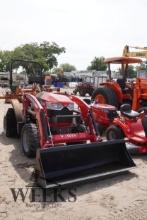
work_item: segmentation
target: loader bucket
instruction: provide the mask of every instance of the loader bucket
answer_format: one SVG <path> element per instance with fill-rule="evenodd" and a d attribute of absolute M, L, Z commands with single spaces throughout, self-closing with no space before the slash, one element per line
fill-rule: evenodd
<path fill-rule="evenodd" d="M 126 171 L 135 165 L 126 148 L 125 142 L 121 140 L 98 143 L 83 144 L 67 146 L 53 147 L 46 149 L 38 149 L 37 154 L 37 182 L 41 187 L 46 188 L 62 187 L 73 184 L 76 184 L 80 182 L 88 182 L 91 180 L 99 178 L 104 179 L 105 177 L 115 175 Z"/>

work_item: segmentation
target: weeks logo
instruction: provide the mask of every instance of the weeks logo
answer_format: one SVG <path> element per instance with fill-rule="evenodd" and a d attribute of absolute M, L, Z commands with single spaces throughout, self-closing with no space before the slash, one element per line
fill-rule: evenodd
<path fill-rule="evenodd" d="M 32 203 L 35 202 L 53 203 L 60 202 L 76 202 L 77 200 L 76 192 L 76 188 L 72 188 L 66 189 L 63 190 L 59 188 L 55 189 L 47 189 L 36 187 L 27 187 L 23 188 L 10 188 L 14 202 L 23 202 L 28 201 Z"/>

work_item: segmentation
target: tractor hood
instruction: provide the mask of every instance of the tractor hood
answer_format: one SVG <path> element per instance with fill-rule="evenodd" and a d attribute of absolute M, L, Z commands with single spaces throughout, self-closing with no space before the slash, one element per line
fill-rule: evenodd
<path fill-rule="evenodd" d="M 50 92 L 41 92 L 37 94 L 37 98 L 38 98 L 40 102 L 41 100 L 44 101 L 51 103 L 60 103 L 65 106 L 68 104 L 74 104 L 74 103 L 68 96 L 61 94 L 57 94 Z"/>

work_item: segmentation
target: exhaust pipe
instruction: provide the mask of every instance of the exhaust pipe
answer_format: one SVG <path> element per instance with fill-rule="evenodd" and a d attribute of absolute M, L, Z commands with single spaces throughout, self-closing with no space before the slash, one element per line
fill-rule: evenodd
<path fill-rule="evenodd" d="M 37 154 L 36 161 L 37 161 L 36 165 L 36 169 L 37 173 L 36 178 L 38 185 L 44 188 L 51 188 L 64 187 L 70 185 L 78 184 L 82 182 L 88 182 L 91 180 L 99 179 L 103 179 L 109 176 L 114 176 L 124 172 L 135 166 L 135 165 L 131 157 L 126 148 L 125 142 L 122 140 L 117 140 L 113 141 L 99 143 L 95 143 L 85 144 L 66 146 L 55 147 L 51 147 L 47 149 L 38 149 Z"/>

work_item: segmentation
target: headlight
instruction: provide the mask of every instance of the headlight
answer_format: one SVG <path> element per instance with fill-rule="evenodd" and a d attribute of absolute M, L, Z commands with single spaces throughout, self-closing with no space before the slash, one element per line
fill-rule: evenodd
<path fill-rule="evenodd" d="M 62 110 L 63 109 L 63 105 L 60 103 L 47 103 L 47 108 L 51 110 Z"/>
<path fill-rule="evenodd" d="M 71 111 L 75 110 L 74 109 L 74 103 L 69 103 L 71 104 L 68 104 L 67 108 Z"/>

